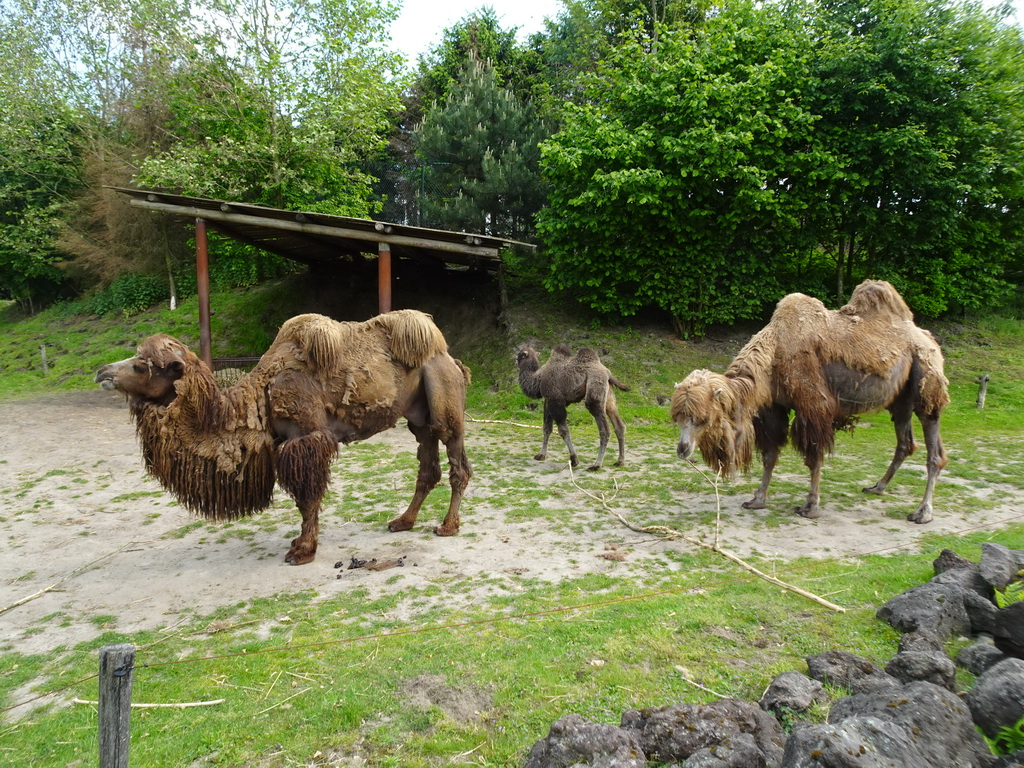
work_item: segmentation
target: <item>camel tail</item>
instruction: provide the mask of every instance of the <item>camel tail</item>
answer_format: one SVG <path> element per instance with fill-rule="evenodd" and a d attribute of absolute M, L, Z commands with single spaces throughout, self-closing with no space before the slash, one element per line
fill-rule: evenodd
<path fill-rule="evenodd" d="M 461 371 L 466 385 L 468 388 L 472 381 L 471 369 L 459 359 L 453 358 L 454 361 Z"/>
<path fill-rule="evenodd" d="M 620 381 L 613 375 L 609 375 L 609 383 L 611 384 L 620 390 L 626 392 L 630 391 L 630 387 L 624 384 Z"/>

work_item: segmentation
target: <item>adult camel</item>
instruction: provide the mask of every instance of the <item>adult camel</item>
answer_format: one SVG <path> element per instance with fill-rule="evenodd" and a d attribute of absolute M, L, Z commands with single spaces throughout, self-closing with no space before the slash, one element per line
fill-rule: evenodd
<path fill-rule="evenodd" d="M 753 498 L 742 505 L 749 509 L 765 508 L 769 484 L 782 446 L 790 439 L 810 469 L 810 489 L 805 503 L 796 511 L 808 519 L 821 515 L 819 487 L 824 456 L 833 450 L 835 430 L 850 425 L 856 415 L 887 408 L 893 419 L 897 440 L 894 456 L 882 479 L 863 491 L 881 495 L 902 463 L 916 449 L 911 422 L 915 413 L 922 426 L 927 453 L 927 484 L 922 502 L 907 519 L 918 524 L 932 520 L 932 500 L 937 478 L 948 461 L 939 432 L 940 415 L 949 400 L 941 350 L 930 333 L 914 325 L 911 311 L 893 286 L 883 281 L 865 281 L 854 290 L 849 302 L 838 310 L 828 311 L 819 300 L 796 292 L 780 300 L 768 325 L 749 340 L 723 374 L 697 369 L 676 385 L 671 402 L 671 417 L 679 428 L 677 455 L 687 460 L 697 446 L 711 469 L 724 474 L 749 467 L 753 445 L 758 449 L 764 466 L 761 482 Z"/>
<path fill-rule="evenodd" d="M 330 463 L 340 445 L 361 440 L 394 426 L 403 415 L 417 440 L 419 468 L 414 496 L 405 512 L 387 525 L 392 532 L 411 529 L 425 498 L 440 479 L 439 442 L 446 446 L 450 468 L 451 499 L 447 514 L 435 534 L 450 537 L 460 529 L 460 502 L 472 473 L 464 448 L 466 387 L 471 377 L 468 368 L 448 354 L 445 338 L 428 315 L 414 310 L 399 310 L 359 323 L 343 323 L 315 314 L 300 315 L 285 322 L 254 370 L 229 389 L 220 391 L 209 368 L 180 341 L 161 333 L 143 340 L 133 357 L 101 367 L 94 378 L 103 388 L 124 393 L 141 443 L 146 469 L 188 509 L 210 519 L 234 519 L 269 507 L 275 481 L 295 500 L 302 517 L 301 533 L 292 542 L 285 561 L 297 565 L 312 561 L 317 551 L 321 502 L 330 480 Z"/>

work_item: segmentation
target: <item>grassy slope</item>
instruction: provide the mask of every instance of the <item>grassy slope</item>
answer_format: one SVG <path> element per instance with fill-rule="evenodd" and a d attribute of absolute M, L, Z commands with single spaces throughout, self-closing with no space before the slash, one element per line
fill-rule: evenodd
<path fill-rule="evenodd" d="M 613 724 L 627 707 L 712 700 L 712 691 L 756 700 L 772 675 L 802 667 L 802 657 L 835 646 L 881 661 L 893 655 L 897 634 L 873 617 L 879 602 L 930 577 L 930 561 L 943 545 L 975 559 L 984 540 L 1020 547 L 1024 526 L 934 543 L 932 551 L 817 566 L 809 588 L 822 595 L 838 590 L 850 612 L 838 616 L 723 567 L 721 560 L 701 551 L 688 555 L 680 576 L 652 576 L 642 584 L 608 575 L 571 580 L 555 587 L 537 587 L 454 616 L 435 611 L 419 616 L 420 626 L 486 620 L 504 614 L 522 618 L 371 641 L 346 642 L 299 652 L 254 653 L 268 648 L 358 637 L 405 628 L 385 615 L 403 596 L 373 602 L 357 591 L 322 603 L 305 593 L 227 607 L 173 636 L 108 632 L 94 642 L 31 658 L 0 650 L 0 704 L 7 706 L 23 697 L 25 684 L 46 692 L 94 674 L 96 648 L 112 641 L 148 646 L 136 683 L 149 701 L 193 701 L 228 697 L 226 706 L 189 710 L 159 710 L 133 714 L 132 765 L 344 765 L 355 755 L 374 766 L 517 765 L 554 719 L 571 712 Z M 489 332 L 463 336 L 456 351 L 475 371 L 468 409 L 473 417 L 538 422 L 538 413 L 517 389 L 511 360 L 517 343 L 531 339 L 542 350 L 557 342 L 595 346 L 618 377 L 634 386 L 619 398 L 634 443 L 672 439 L 660 398 L 692 367 L 723 367 L 749 333 L 719 331 L 702 344 L 679 341 L 659 327 L 599 327 L 590 319 L 538 301 L 517 305 L 508 317 L 512 339 Z M 1019 322 L 988 320 L 976 324 L 935 327 L 946 351 L 954 401 L 943 424 L 946 444 L 954 447 L 952 472 L 984 482 L 984 467 L 998 463 L 1004 481 L 1024 488 L 1024 469 L 1005 445 L 1019 439 L 1024 413 L 1024 328 Z M 192 301 L 173 313 L 157 309 L 118 323 L 47 312 L 29 320 L 0 315 L 0 399 L 91 387 L 91 374 L 100 364 L 129 355 L 139 337 L 160 330 L 195 344 L 197 311 Z M 95 750 L 95 712 L 90 708 L 48 706 L 0 729 L 0 762 L 24 765 L 90 764 Z M 268 320 L 292 312 L 287 283 L 262 289 L 214 296 L 214 335 L 219 355 L 250 354 L 269 343 Z M 423 710 L 408 705 L 408 685 L 420 675 L 440 676 L 456 691 L 482 691 L 492 698 L 482 719 L 458 723 L 436 706 Z M 859 451 L 878 453 L 882 467 L 892 447 L 891 428 L 858 430 Z M 552 607 L 590 604 L 596 596 L 624 601 L 570 613 L 526 616 Z M 976 377 L 985 371 L 993 375 L 986 410 L 975 409 Z M 197 665 L 174 665 L 179 658 L 245 654 Z M 95 682 L 73 686 L 69 695 L 95 699 Z M 478 466 L 500 466 L 501 455 L 475 457 Z M 48 375 L 40 373 L 39 345 L 47 344 Z M 654 589 L 668 594 L 631 599 Z"/>

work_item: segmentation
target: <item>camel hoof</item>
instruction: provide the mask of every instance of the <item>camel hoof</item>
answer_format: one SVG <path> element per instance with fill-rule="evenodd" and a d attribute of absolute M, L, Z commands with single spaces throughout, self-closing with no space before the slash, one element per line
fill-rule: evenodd
<path fill-rule="evenodd" d="M 538 461 L 542 461 L 546 459 L 546 454 L 536 454 L 533 458 Z"/>
<path fill-rule="evenodd" d="M 571 458 L 570 456 L 570 465 L 573 469 L 579 466 L 578 458 L 576 456 L 572 456 Z"/>
<path fill-rule="evenodd" d="M 399 532 L 411 530 L 413 527 L 414 521 L 405 520 L 402 516 L 389 522 L 387 527 L 390 532 Z"/>
<path fill-rule="evenodd" d="M 457 534 L 459 530 L 459 526 L 447 527 L 442 525 L 435 527 L 434 532 L 436 536 L 443 537 L 449 537 Z"/>
<path fill-rule="evenodd" d="M 316 551 L 290 550 L 285 558 L 285 562 L 291 565 L 303 565 L 312 562 L 315 558 Z"/>
<path fill-rule="evenodd" d="M 821 517 L 821 513 L 820 508 L 816 505 L 805 504 L 795 509 L 797 514 L 807 519 L 816 519 Z"/>
<path fill-rule="evenodd" d="M 863 494 L 864 493 L 876 495 L 882 495 L 884 492 L 884 487 L 880 487 L 877 483 L 876 485 L 870 487 L 866 487 L 862 489 Z"/>
<path fill-rule="evenodd" d="M 595 464 L 587 468 L 587 471 L 594 472 L 600 471 L 601 469 L 601 465 L 599 465 Z"/>
<path fill-rule="evenodd" d="M 766 509 L 766 502 L 763 500 L 752 499 L 741 503 L 741 508 L 751 510 Z"/>
<path fill-rule="evenodd" d="M 931 507 L 922 505 L 915 513 L 908 515 L 907 520 L 917 524 L 925 524 L 931 522 L 933 518 Z"/>

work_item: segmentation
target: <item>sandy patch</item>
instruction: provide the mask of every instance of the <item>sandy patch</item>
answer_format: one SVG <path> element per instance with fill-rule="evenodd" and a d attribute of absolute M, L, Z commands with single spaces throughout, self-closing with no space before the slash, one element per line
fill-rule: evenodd
<path fill-rule="evenodd" d="M 0 615 L 4 647 L 22 653 L 46 652 L 96 637 L 106 629 L 124 633 L 169 627 L 222 606 L 261 597 L 311 590 L 323 598 L 360 586 L 373 595 L 392 590 L 474 582 L 443 598 L 453 605 L 482 601 L 493 595 L 521 591 L 528 580 L 555 582 L 593 572 L 637 573 L 678 567 L 670 552 L 693 548 L 683 541 L 664 541 L 626 529 L 581 487 L 609 499 L 607 506 L 637 524 L 678 522 L 688 535 L 712 537 L 714 517 L 715 494 L 672 491 L 663 502 L 636 504 L 629 492 L 630 475 L 624 470 L 576 474 L 579 489 L 571 482 L 555 443 L 548 463 L 533 462 L 540 432 L 477 423 L 469 425 L 468 450 L 472 461 L 475 446 L 508 446 L 499 469 L 478 465 L 463 506 L 462 534 L 442 540 L 429 533 L 443 513 L 443 503 L 424 511 L 415 531 L 391 535 L 382 524 L 365 523 L 367 498 L 345 496 L 345 467 L 348 460 L 366 467 L 368 450 L 388 456 L 414 453 L 415 442 L 403 426 L 343 451 L 334 469 L 338 511 L 322 517 L 320 548 L 315 563 L 294 568 L 282 562 L 291 538 L 297 534 L 299 516 L 280 491 L 272 508 L 242 524 L 220 527 L 194 519 L 145 475 L 128 413 L 119 395 L 97 391 L 0 404 L 0 501 L 0 610 L 50 587 L 54 588 Z M 833 557 L 878 551 L 1020 513 L 1021 494 L 1005 494 L 1007 501 L 980 517 L 942 508 L 931 525 L 922 527 L 885 516 L 886 498 L 865 497 L 852 513 L 829 510 L 817 522 L 795 518 L 783 525 L 767 526 L 764 513 L 739 510 L 736 496 L 723 500 L 721 545 L 743 555 L 755 552 L 784 559 L 799 555 Z M 561 492 L 543 502 L 560 524 L 540 515 L 524 521 L 506 516 L 502 488 L 511 481 L 561 487 Z M 401 512 L 412 493 L 413 473 L 383 466 L 380 480 L 389 492 L 380 512 L 382 522 Z M 627 432 L 628 461 L 663 462 L 665 482 L 674 488 L 686 468 L 671 457 L 671 444 L 648 446 L 631 445 Z M 404 566 L 382 571 L 345 568 L 353 558 L 403 558 Z M 398 618 L 414 619 L 423 602 L 395 609 Z M 618 471 L 625 488 L 616 495 L 606 494 Z M 583 462 L 594 448 L 577 439 Z M 779 481 L 806 482 L 797 471 Z M 752 492 L 756 480 L 751 477 L 741 481 Z M 898 501 L 913 510 L 911 495 Z M 924 472 L 908 463 L 903 472 Z M 443 485 L 434 494 L 448 498 Z"/>

